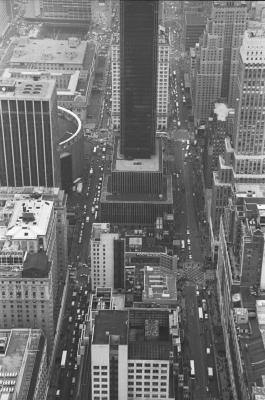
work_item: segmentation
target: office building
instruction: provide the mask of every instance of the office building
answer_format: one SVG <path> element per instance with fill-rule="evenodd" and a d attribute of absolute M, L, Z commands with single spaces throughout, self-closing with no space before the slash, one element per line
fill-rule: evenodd
<path fill-rule="evenodd" d="M 182 4 L 182 8 L 185 13 L 189 13 L 193 14 L 196 13 L 198 14 L 199 13 L 210 16 L 213 1 L 211 0 L 193 0 L 191 1 L 185 1 L 181 2 Z"/>
<path fill-rule="evenodd" d="M 105 174 L 103 182 L 100 203 L 100 217 L 102 222 L 107 222 L 128 225 L 154 225 L 157 217 L 162 216 L 166 213 L 171 214 L 173 205 L 172 182 L 172 177 L 168 175 L 163 175 L 163 160 L 161 144 L 158 139 L 156 142 L 156 154 L 151 156 L 150 159 L 125 159 L 120 153 L 118 140 L 116 142 L 114 148 L 112 167 L 111 174 Z"/>
<path fill-rule="evenodd" d="M 53 343 L 57 318 L 58 290 L 57 251 L 57 233 L 56 214 L 54 208 L 54 201 L 37 198 L 36 193 L 31 196 L 23 193 L 16 194 L 10 199 L 8 192 L 5 200 L 4 194 L 1 203 L 0 216 L 2 224 L 0 243 L 0 273 L 1 277 L 0 290 L 0 312 L 1 316 L 0 327 L 6 329 L 14 327 L 23 328 L 38 328 L 43 330 L 47 338 L 49 352 Z"/>
<path fill-rule="evenodd" d="M 157 87 L 159 30 L 158 25 L 158 0 L 146 1 L 122 0 L 120 6 L 120 54 L 117 49 L 112 69 L 117 72 L 113 81 L 113 89 L 117 95 L 114 100 L 117 120 L 119 111 L 118 92 L 118 83 L 120 79 L 120 137 L 115 140 L 111 173 L 104 176 L 100 204 L 100 221 L 126 225 L 141 224 L 153 225 L 158 217 L 172 212 L 173 201 L 171 176 L 163 175 L 163 159 L 162 144 L 156 137 L 157 117 Z M 168 67 L 166 51 L 164 48 L 165 65 L 161 66 L 160 79 L 168 83 L 167 71 Z M 163 117 L 164 88 L 160 93 L 162 114 L 159 115 Z M 163 55 L 161 52 L 161 63 Z"/>
<path fill-rule="evenodd" d="M 194 92 L 192 96 L 194 103 L 194 120 L 197 125 L 206 121 L 210 114 L 214 102 L 219 101 L 222 97 L 227 102 L 229 107 L 235 107 L 237 95 L 237 80 L 239 56 L 239 51 L 246 25 L 247 19 L 247 7 L 246 2 L 240 1 L 215 1 L 213 5 L 211 16 L 208 20 L 205 30 L 200 40 L 200 46 L 196 66 Z"/>
<path fill-rule="evenodd" d="M 212 188 L 213 172 L 218 169 L 218 165 L 219 155 L 223 155 L 225 151 L 225 138 L 228 137 L 232 138 L 233 131 L 234 127 L 234 123 L 235 113 L 234 109 L 228 108 L 226 104 L 222 103 L 215 103 L 213 111 L 206 124 L 205 131 L 205 140 L 203 156 L 203 167 L 205 187 L 208 188 Z"/>
<path fill-rule="evenodd" d="M 177 298 L 176 279 L 175 274 L 160 266 L 144 266 L 144 287 L 142 297 L 142 302 L 145 304 L 152 304 L 156 303 L 162 306 L 175 308 L 177 305 Z"/>
<path fill-rule="evenodd" d="M 250 32 L 252 31 L 246 31 L 240 51 L 240 56 L 238 76 L 238 105 L 236 109 L 234 136 L 232 140 L 234 151 L 234 159 L 233 163 L 234 177 L 242 182 L 243 180 L 248 181 L 264 182 L 265 162 L 265 155 L 264 151 L 265 139 L 264 133 L 265 119 L 265 114 L 263 105 L 265 98 L 264 84 L 265 70 L 265 37 L 263 31 Z M 248 178 L 254 178 L 249 181 Z"/>
<path fill-rule="evenodd" d="M 91 64 L 91 60 L 93 60 L 95 51 L 95 45 L 86 41 L 81 41 L 79 38 L 71 37 L 67 40 L 56 40 L 48 38 L 40 39 L 32 39 L 25 37 L 20 39 L 17 45 L 14 49 L 10 59 L 10 67 L 30 70 L 68 71 L 74 72 L 78 70 L 80 71 L 80 78 L 85 80 L 90 72 Z"/>
<path fill-rule="evenodd" d="M 70 66 L 65 61 L 69 60 L 74 54 L 73 47 L 68 46 L 69 42 L 64 41 L 62 42 L 54 40 L 45 40 L 37 41 L 37 45 L 30 39 L 25 39 L 13 54 L 19 54 L 15 62 L 18 67 L 7 68 L 2 75 L 2 79 L 18 78 L 21 79 L 33 79 L 37 80 L 42 79 L 55 79 L 56 83 L 57 99 L 58 105 L 69 109 L 75 113 L 82 121 L 86 120 L 87 114 L 87 108 L 90 101 L 90 97 L 95 75 L 95 65 L 97 54 L 97 47 L 93 42 L 89 42 L 80 49 L 80 62 Z M 39 45 L 42 49 L 39 53 L 39 59 L 35 59 L 36 63 L 31 64 L 30 69 L 28 66 L 28 60 L 32 61 L 31 52 L 35 52 Z M 18 61 L 21 47 L 29 57 L 25 59 L 25 67 Z M 62 49 L 65 55 L 64 62 L 58 58 L 59 55 L 62 55 Z M 40 60 L 42 61 L 41 66 L 39 64 Z M 84 56 L 84 62 L 81 61 Z M 72 56 L 69 55 L 72 51 Z"/>
<path fill-rule="evenodd" d="M 7 3 L 9 3 L 9 0 L 2 0 L 0 3 L 0 18 L 1 22 L 0 31 L 0 38 L 3 37 L 7 30 L 9 26 L 10 18 L 9 7 L 11 6 Z"/>
<path fill-rule="evenodd" d="M 111 50 L 111 67 L 112 71 L 111 75 L 112 79 L 112 116 L 111 114 L 112 122 L 112 126 L 114 130 L 120 130 L 120 53 L 119 38 L 119 34 L 115 33 L 117 34 L 113 34 Z"/>
<path fill-rule="evenodd" d="M 163 131 L 167 129 L 168 118 L 169 86 L 169 43 L 168 32 L 161 26 L 159 26 L 158 48 L 157 87 L 156 117 L 156 130 Z M 112 52 L 112 64 L 111 62 L 112 70 L 112 125 L 114 130 L 120 130 L 120 103 L 121 99 L 120 88 L 120 53 L 119 36 L 117 33 L 113 38 L 111 50 Z"/>
<path fill-rule="evenodd" d="M 217 267 L 217 293 L 224 339 L 226 356 L 233 399 L 246 400 L 250 398 L 258 400 L 263 398 L 265 392 L 263 383 L 264 369 L 263 361 L 265 356 L 264 318 L 265 314 L 264 292 L 265 284 L 264 239 L 264 212 L 265 206 L 264 185 L 248 185 L 237 184 L 236 193 L 228 213 L 221 217 Z M 235 236 L 235 244 L 230 242 Z"/>
<path fill-rule="evenodd" d="M 1 383 L 0 400 L 16 400 L 14 399 L 24 400 L 30 399 L 35 400 L 46 400 L 48 385 L 47 381 L 48 377 L 47 371 L 48 367 L 47 358 L 47 343 L 42 331 L 38 329 L 0 329 L 0 377 Z"/>
<path fill-rule="evenodd" d="M 168 32 L 161 26 L 159 26 L 158 51 L 158 59 L 157 82 L 157 100 L 156 119 L 157 119 L 156 126 L 157 131 L 163 131 L 167 130 L 168 113 L 169 93 L 169 43 Z"/>
<path fill-rule="evenodd" d="M 196 45 L 199 41 L 199 39 L 205 28 L 206 22 L 206 17 L 203 15 L 198 13 L 194 14 L 187 12 L 185 13 L 184 22 L 184 38 L 185 50 L 188 51 Z"/>
<path fill-rule="evenodd" d="M 224 156 L 219 156 L 218 171 L 214 172 L 213 177 L 212 219 L 214 235 L 218 237 L 220 217 L 220 214 L 228 203 L 228 198 L 230 197 L 233 183 L 265 183 L 265 155 L 264 151 L 265 139 L 264 133 L 265 119 L 265 114 L 263 105 L 265 97 L 264 83 L 265 73 L 265 37 L 261 30 L 256 31 L 246 31 L 240 51 L 238 78 L 238 97 L 237 106 L 235 112 L 234 129 L 232 139 L 225 138 L 225 151 Z"/>
<path fill-rule="evenodd" d="M 121 111 L 121 152 L 125 157 L 142 158 L 149 158 L 155 151 L 156 111 L 157 73 L 158 27 L 158 3 L 156 0 L 148 1 L 130 0 L 124 1 L 120 2 L 120 91 L 121 99 L 120 103 Z"/>
<path fill-rule="evenodd" d="M 110 224 L 102 223 L 95 223 L 92 225 L 91 244 L 91 271 L 92 287 L 95 291 L 97 287 L 108 287 L 112 289 L 120 289 L 124 287 L 124 259 L 125 243 L 123 239 L 121 239 L 119 233 L 111 233 Z"/>
<path fill-rule="evenodd" d="M 51 24 L 56 24 L 68 25 L 72 26 L 75 25 L 79 27 L 87 28 L 91 22 L 91 4 L 93 0 L 29 0 L 26 10 L 26 15 L 27 19 L 35 19 L 39 21 L 45 21 Z"/>
<path fill-rule="evenodd" d="M 92 0 L 91 5 L 91 16 L 92 24 L 98 26 L 102 29 L 109 29 L 111 25 L 112 17 L 112 0 Z"/>
<path fill-rule="evenodd" d="M 57 279 L 63 281 L 65 280 L 67 269 L 67 227 L 66 206 L 67 196 L 64 191 L 58 188 L 36 187 L 1 187 L 0 192 L 0 202 L 3 204 L 8 201 L 13 202 L 20 199 L 29 199 L 36 198 L 43 201 L 52 201 L 54 206 L 54 210 L 56 218 L 57 258 Z"/>
<path fill-rule="evenodd" d="M 56 151 L 58 136 L 56 86 L 55 81 L 51 80 L 44 81 L 34 81 L 16 80 L 12 79 L 7 81 L 4 80 L 0 81 L 0 117 L 1 121 L 0 128 L 0 182 L 2 186 L 48 186 L 52 187 L 60 185 L 60 170 L 59 157 Z"/>
<path fill-rule="evenodd" d="M 179 342 L 179 331 L 177 315 L 177 310 L 171 311 L 164 309 L 131 309 L 122 311 L 114 310 L 101 310 L 96 316 L 91 345 L 91 368 L 92 400 L 107 398 L 119 400 L 134 398 L 155 398 L 171 400 L 175 398 L 173 382 L 175 378 L 173 374 L 174 348 Z"/>

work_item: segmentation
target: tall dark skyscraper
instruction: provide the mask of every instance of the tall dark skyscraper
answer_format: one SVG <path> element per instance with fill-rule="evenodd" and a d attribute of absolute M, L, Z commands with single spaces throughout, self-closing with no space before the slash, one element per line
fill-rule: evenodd
<path fill-rule="evenodd" d="M 120 7 L 120 66 L 121 102 L 121 153 L 127 158 L 148 158 L 155 153 L 156 109 L 157 61 L 158 35 L 158 0 L 121 0 Z"/>

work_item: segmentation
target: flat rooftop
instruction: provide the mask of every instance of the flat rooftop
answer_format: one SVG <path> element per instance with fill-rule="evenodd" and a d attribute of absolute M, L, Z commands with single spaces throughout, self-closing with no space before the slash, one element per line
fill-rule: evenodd
<path fill-rule="evenodd" d="M 49 223 L 53 210 L 53 201 L 31 199 L 19 200 L 7 200 L 2 208 L 0 205 L 0 225 L 6 224 L 5 236 L 6 239 L 17 240 L 29 240 L 36 239 L 40 236 L 45 236 L 47 232 Z M 3 241 L 4 237 L 0 237 Z"/>
<path fill-rule="evenodd" d="M 36 39 L 22 38 L 14 49 L 10 62 L 11 64 L 34 63 L 41 64 L 39 63 L 50 64 L 73 64 L 82 66 L 84 62 L 87 45 L 87 41 L 80 41 L 76 38 L 69 38 L 69 40 L 56 40 L 48 38 L 42 39 Z"/>
<path fill-rule="evenodd" d="M 265 198 L 265 184 L 239 183 L 235 183 L 234 185 L 235 191 L 235 195 L 238 197 L 245 197 L 250 199 L 253 198 Z"/>
<path fill-rule="evenodd" d="M 172 341 L 169 332 L 169 313 L 167 310 L 157 309 L 130 309 L 129 314 L 129 335 L 128 339 L 129 343 L 128 350 L 128 358 L 131 359 L 169 360 L 169 352 L 172 351 Z"/>
<path fill-rule="evenodd" d="M 132 172 L 130 171 L 137 172 L 158 172 L 162 170 L 162 165 L 161 142 L 156 139 L 156 150 L 155 154 L 148 159 L 126 159 L 121 155 L 120 150 L 120 142 L 116 140 L 113 153 L 113 157 L 112 170 L 116 172 L 117 171 Z"/>
<path fill-rule="evenodd" d="M 34 78 L 41 80 L 46 80 L 55 79 L 57 83 L 56 87 L 57 89 L 57 93 L 59 96 L 62 95 L 71 94 L 75 95 L 79 81 L 80 75 L 80 70 L 74 71 L 50 70 L 41 69 L 37 70 L 30 70 L 27 68 L 6 68 L 2 74 L 1 79 L 26 79 L 30 80 Z M 83 81 L 82 82 L 82 86 L 84 86 Z"/>
<path fill-rule="evenodd" d="M 37 187 L 33 186 L 17 187 L 13 187 L 1 186 L 0 193 L 0 210 L 7 200 L 18 200 L 37 199 L 45 201 L 47 200 L 61 203 L 65 204 L 66 198 L 64 191 L 57 187 L 45 187 L 39 186 Z"/>
<path fill-rule="evenodd" d="M 121 345 L 127 344 L 128 328 L 128 311 L 122 310 L 113 310 L 105 311 L 103 310 L 98 313 L 95 318 L 95 323 L 93 339 L 93 344 L 109 344 L 109 335 L 119 336 Z"/>
<path fill-rule="evenodd" d="M 185 15 L 185 21 L 186 25 L 198 25 L 202 26 L 206 24 L 207 18 L 207 17 L 203 15 L 198 13 L 194 13 L 186 12 Z"/>
<path fill-rule="evenodd" d="M 258 323 L 257 318 L 250 318 L 249 321 L 251 332 L 248 338 L 241 335 L 240 339 L 242 346 L 241 345 L 243 355 L 244 365 L 249 387 L 253 385 L 263 386 L 262 378 L 265 374 L 265 353 L 264 344 L 261 332 L 260 332 Z"/>
<path fill-rule="evenodd" d="M 144 269 L 144 282 L 143 301 L 155 301 L 159 300 L 163 302 L 172 301 L 177 301 L 177 297 L 176 280 L 175 276 L 163 268 L 159 266 L 146 266 Z"/>
<path fill-rule="evenodd" d="M 25 364 L 25 353 L 30 352 L 31 357 L 35 354 L 36 359 L 38 352 L 43 349 L 40 347 L 41 331 L 37 329 L 16 329 L 8 330 L 0 329 L 0 338 L 6 343 L 5 352 L 0 355 L 0 379 L 11 381 L 11 383 L 8 383 L 7 388 L 16 388 L 16 386 L 21 384 L 19 375 L 26 373 L 26 375 L 32 378 L 34 364 Z M 4 392 L 0 392 L 0 400 L 11 400 L 13 397 L 13 393 Z M 23 371 L 26 367 L 27 371 Z M 20 390 L 20 386 L 16 389 Z M 1 386 L 5 388 L 5 385 Z"/>
<path fill-rule="evenodd" d="M 173 204 L 172 181 L 172 177 L 168 175 L 164 176 L 163 183 L 163 196 L 164 197 L 160 198 L 159 194 L 153 194 L 131 193 L 122 193 L 116 194 L 111 192 L 111 174 L 105 174 L 104 176 L 101 195 L 101 202 L 115 202 L 119 203 L 130 202 L 134 202 L 145 203 L 145 202 L 157 204 L 169 204 L 169 205 Z"/>
<path fill-rule="evenodd" d="M 0 99 L 13 99 L 17 100 L 22 99 L 35 99 L 48 100 L 52 97 L 53 93 L 56 89 L 56 81 L 52 79 L 46 80 L 37 81 L 11 78 L 12 79 L 0 79 Z"/>

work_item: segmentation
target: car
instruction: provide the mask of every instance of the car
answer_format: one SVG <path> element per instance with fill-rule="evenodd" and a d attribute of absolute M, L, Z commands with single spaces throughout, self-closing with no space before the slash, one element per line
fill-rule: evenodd
<path fill-rule="evenodd" d="M 192 255 L 190 253 L 188 256 L 189 259 L 192 259 Z"/>
<path fill-rule="evenodd" d="M 181 122 L 179 120 L 177 123 L 178 128 L 179 127 L 181 126 Z"/>
<path fill-rule="evenodd" d="M 186 231 L 187 235 L 191 234 L 190 233 L 190 231 L 188 227 Z"/>
<path fill-rule="evenodd" d="M 78 365 L 76 363 L 74 366 L 74 370 L 77 370 L 78 369 Z"/>
<path fill-rule="evenodd" d="M 187 244 L 190 245 L 191 243 L 190 239 L 188 237 L 187 242 Z"/>

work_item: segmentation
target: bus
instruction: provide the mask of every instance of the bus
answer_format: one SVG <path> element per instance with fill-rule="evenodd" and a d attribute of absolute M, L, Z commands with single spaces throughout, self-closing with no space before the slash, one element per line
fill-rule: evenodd
<path fill-rule="evenodd" d="M 199 315 L 199 319 L 202 320 L 203 318 L 203 312 L 202 307 L 199 307 L 198 309 Z"/>
<path fill-rule="evenodd" d="M 195 377 L 195 365 L 194 360 L 190 360 L 190 373 L 191 377 Z"/>
<path fill-rule="evenodd" d="M 208 377 L 211 377 L 209 378 L 213 377 L 213 368 L 209 367 L 208 368 Z"/>
<path fill-rule="evenodd" d="M 65 368 L 66 364 L 67 352 L 65 349 L 62 353 L 61 364 L 61 368 Z"/>
<path fill-rule="evenodd" d="M 183 240 L 181 240 L 181 249 L 185 249 L 185 241 Z"/>
<path fill-rule="evenodd" d="M 93 149 L 93 154 L 96 154 L 97 150 L 97 149 L 96 145 Z"/>
<path fill-rule="evenodd" d="M 97 220 L 98 215 L 98 211 L 95 211 L 95 220 Z"/>

